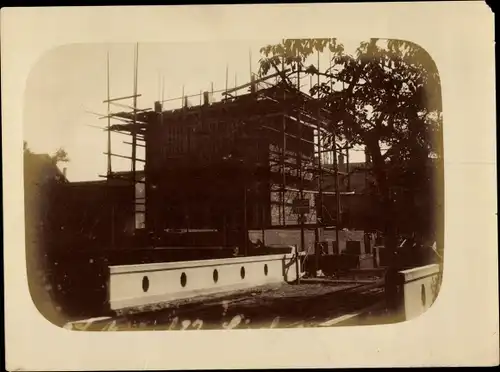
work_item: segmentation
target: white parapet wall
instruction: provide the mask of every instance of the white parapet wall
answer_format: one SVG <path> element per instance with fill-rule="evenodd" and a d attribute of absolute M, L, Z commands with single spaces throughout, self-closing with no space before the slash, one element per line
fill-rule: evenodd
<path fill-rule="evenodd" d="M 189 298 L 199 295 L 204 295 L 249 288 L 267 284 L 296 281 L 298 271 L 301 276 L 302 269 L 299 261 L 297 270 L 297 259 L 295 247 L 291 247 L 291 253 L 256 256 L 194 261 L 115 266 L 109 266 L 108 300 L 111 310 L 121 310 L 138 306 L 153 305 L 170 301 Z"/>
<path fill-rule="evenodd" d="M 405 320 L 411 320 L 421 315 L 431 307 L 437 297 L 440 288 L 441 272 L 439 264 L 432 264 L 430 265 L 404 270 L 399 272 L 402 285 L 403 295 L 403 308 Z"/>

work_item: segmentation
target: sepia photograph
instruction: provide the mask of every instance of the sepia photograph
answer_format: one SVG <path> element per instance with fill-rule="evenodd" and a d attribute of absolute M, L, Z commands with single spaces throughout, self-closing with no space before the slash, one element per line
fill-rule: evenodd
<path fill-rule="evenodd" d="M 432 56 L 413 42 L 393 39 L 345 40 L 323 38 L 319 39 L 285 39 L 267 42 L 150 44 L 67 44 L 46 54 L 33 69 L 27 83 L 24 158 L 27 258 L 30 293 L 38 310 L 54 324 L 74 330 L 225 329 L 283 327 L 322 327 L 402 322 L 423 314 L 437 297 L 442 276 L 443 252 L 443 189 L 442 113 L 440 77 Z"/>
<path fill-rule="evenodd" d="M 2 9 L 2 133 L 4 294 L 6 370 L 131 370 L 484 366 L 499 364 L 498 257 L 493 13 L 478 1 L 405 3 L 58 7 Z"/>

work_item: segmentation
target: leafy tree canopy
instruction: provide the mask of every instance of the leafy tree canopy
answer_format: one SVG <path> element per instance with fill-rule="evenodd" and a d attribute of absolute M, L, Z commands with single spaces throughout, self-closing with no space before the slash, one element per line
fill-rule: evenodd
<path fill-rule="evenodd" d="M 63 148 L 59 148 L 51 157 L 51 158 L 55 163 L 64 162 L 69 162 L 69 158 L 67 152 Z"/>
<path fill-rule="evenodd" d="M 442 141 L 441 132 L 442 122 L 441 85 L 436 65 L 427 52 L 417 45 L 408 41 L 372 39 L 361 43 L 353 55 L 347 54 L 342 44 L 335 39 L 298 39 L 294 40 L 283 40 L 280 44 L 266 46 L 261 49 L 260 74 L 265 76 L 271 69 L 282 73 L 283 81 L 292 86 L 288 78 L 298 70 L 310 75 L 322 77 L 310 88 L 310 94 L 316 97 L 323 107 L 329 109 L 332 129 L 340 140 L 348 140 L 351 145 L 364 145 L 372 163 L 372 171 L 376 181 L 377 193 L 385 211 L 385 215 L 390 216 L 394 201 L 394 187 L 411 188 L 415 186 L 414 180 L 428 177 L 424 171 L 432 158 L 442 159 Z M 322 72 L 314 63 L 308 64 L 317 54 L 327 52 L 331 55 L 331 63 Z M 393 224 L 387 216 L 386 227 L 390 230 Z"/>

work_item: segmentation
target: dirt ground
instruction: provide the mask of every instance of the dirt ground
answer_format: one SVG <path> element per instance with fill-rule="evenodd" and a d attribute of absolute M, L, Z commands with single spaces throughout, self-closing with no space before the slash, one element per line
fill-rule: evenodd
<path fill-rule="evenodd" d="M 327 280 L 319 281 L 311 281 L 303 280 L 301 284 L 292 285 L 288 284 L 270 285 L 221 295 L 201 297 L 157 306 L 149 309 L 139 309 L 142 313 L 122 314 L 118 318 L 97 322 L 85 328 L 85 330 L 160 330 L 239 329 L 309 327 L 318 326 L 327 320 L 363 309 L 381 301 L 384 294 L 381 280 L 358 283 Z"/>

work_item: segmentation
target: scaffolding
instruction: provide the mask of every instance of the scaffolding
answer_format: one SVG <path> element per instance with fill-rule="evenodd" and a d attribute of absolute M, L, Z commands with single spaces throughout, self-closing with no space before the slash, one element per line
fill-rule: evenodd
<path fill-rule="evenodd" d="M 338 156 L 345 151 L 348 160 L 349 144 L 339 144 L 332 114 L 320 99 L 302 91 L 300 87 L 301 78 L 306 72 L 299 68 L 294 71 L 284 68 L 264 77 L 258 77 L 250 70 L 250 82 L 237 86 L 228 88 L 228 70 L 226 66 L 226 84 L 223 90 L 202 91 L 195 95 L 184 95 L 184 89 L 181 97 L 164 99 L 164 87 L 160 100 L 155 102 L 154 109 L 141 109 L 137 108 L 138 88 L 138 43 L 134 49 L 133 95 L 114 98 L 110 96 L 109 52 L 107 59 L 107 99 L 103 101 L 107 106 L 107 114 L 99 118 L 107 120 L 107 174 L 102 176 L 109 182 L 120 180 L 129 183 L 134 194 L 135 214 L 144 216 L 145 228 L 149 234 L 155 234 L 154 224 L 161 218 L 156 215 L 148 219 L 147 214 L 161 203 L 161 198 L 153 199 L 158 192 L 168 192 L 160 186 L 175 183 L 175 176 L 165 181 L 158 177 L 162 163 L 185 170 L 188 164 L 199 164 L 200 169 L 211 171 L 212 167 L 237 163 L 247 172 L 240 178 L 243 182 L 243 202 L 242 221 L 244 233 L 248 236 L 249 226 L 262 230 L 263 244 L 266 228 L 301 227 L 301 248 L 304 249 L 304 228 L 325 228 L 323 215 L 326 210 L 323 200 L 323 195 L 335 195 L 337 202 L 335 223 L 338 242 L 338 224 L 340 217 L 340 196 Z M 130 136 L 131 156 L 112 153 L 111 132 Z M 188 197 L 181 197 L 183 216 L 177 215 L 188 232 L 193 225 L 193 210 Z M 113 156 L 131 160 L 131 173 L 113 172 L 112 161 Z M 335 176 L 335 191 L 328 192 L 322 187 L 325 173 Z M 165 102 L 180 102 L 180 108 L 164 110 Z M 333 170 L 323 166 L 325 158 L 333 158 Z M 144 147 L 146 156 L 143 160 L 137 156 L 137 147 Z M 144 163 L 144 174 L 139 179 L 137 169 L 138 162 Z M 260 193 L 249 190 L 267 184 L 267 190 Z M 222 224 L 224 230 L 230 228 L 224 211 Z M 189 98 L 199 98 L 199 105 L 189 105 Z M 214 93 L 221 93 L 222 99 L 218 102 L 214 98 Z M 225 190 L 230 193 L 236 186 L 228 184 Z M 146 195 L 140 196 L 137 189 L 143 187 Z M 257 212 L 249 212 L 249 207 L 256 207 Z M 111 111 L 112 106 L 119 107 L 120 111 Z M 233 150 L 240 150 L 243 154 L 236 155 Z M 132 101 L 131 105 L 123 104 L 126 100 Z M 245 253 L 249 250 L 245 239 Z"/>

